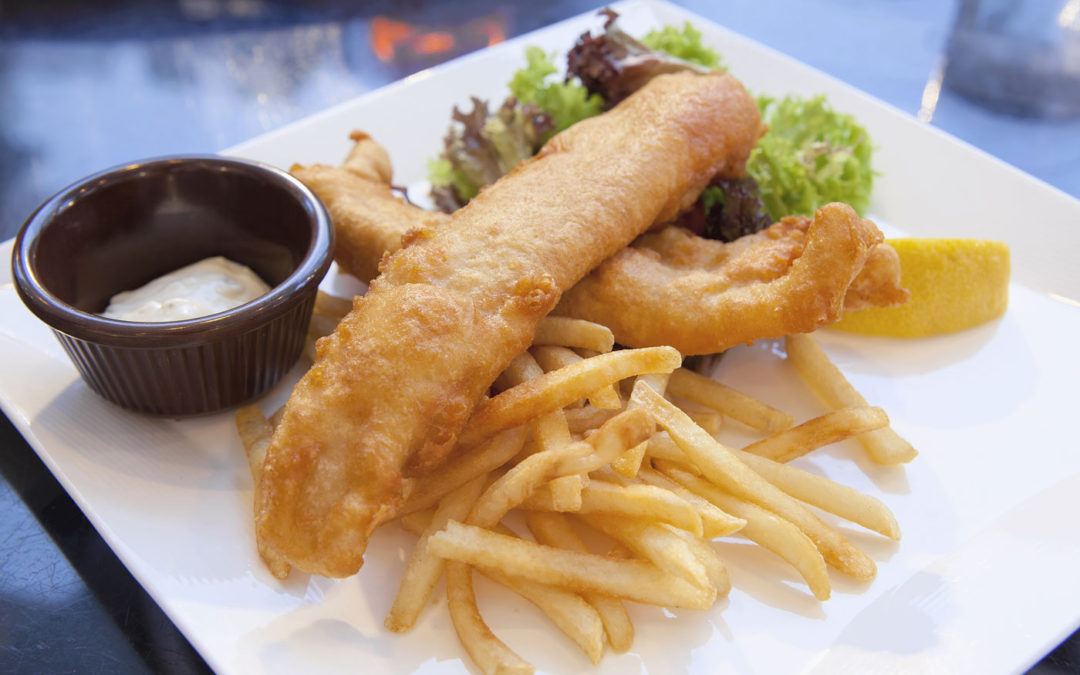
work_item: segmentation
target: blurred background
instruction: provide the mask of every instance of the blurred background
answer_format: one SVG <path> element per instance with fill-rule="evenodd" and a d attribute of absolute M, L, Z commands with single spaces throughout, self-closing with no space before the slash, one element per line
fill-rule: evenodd
<path fill-rule="evenodd" d="M 435 1 L 275 0 L 0 0 L 0 240 L 10 239 L 39 202 L 84 175 L 131 160 L 172 153 L 218 151 L 451 58 L 602 6 L 598 3 L 567 0 L 521 3 L 480 0 Z M 1080 197 L 1080 0 L 993 1 L 887 0 L 689 0 L 675 3 L 832 75 L 1076 197 Z M 206 665 L 129 575 L 5 417 L 0 417 L 0 672 L 204 672 Z M 1075 635 L 1031 671 L 1039 674 L 1080 672 L 1080 640 Z"/>

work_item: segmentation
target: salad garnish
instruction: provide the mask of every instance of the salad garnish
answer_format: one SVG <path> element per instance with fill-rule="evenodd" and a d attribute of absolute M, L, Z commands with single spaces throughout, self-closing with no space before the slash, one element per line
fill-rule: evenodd
<path fill-rule="evenodd" d="M 706 72 L 723 67 L 720 55 L 702 43 L 701 33 L 688 22 L 681 27 L 666 26 L 637 39 L 622 30 L 612 9 L 599 12 L 606 17 L 602 34 L 585 32 L 568 53 L 566 74 L 560 79 L 552 56 L 535 46 L 526 48 L 526 65 L 507 83 L 511 94 L 495 113 L 489 113 L 487 103 L 473 97 L 473 112 L 453 111 L 454 124 L 446 136 L 444 151 L 428 165 L 435 206 L 448 213 L 460 208 L 483 187 L 509 172 L 520 161 L 533 155 L 555 132 L 611 108 L 657 75 L 686 70 Z M 777 99 L 763 95 L 757 98 L 767 130 L 748 159 L 746 178 L 713 181 L 690 210 L 680 216 L 678 224 L 704 237 L 728 241 L 760 230 L 787 215 L 811 215 L 819 206 L 836 201 L 848 203 L 861 215 L 868 208 L 874 175 L 872 164 L 873 145 L 865 129 L 852 116 L 834 111 L 822 95 L 806 98 L 790 95 Z"/>

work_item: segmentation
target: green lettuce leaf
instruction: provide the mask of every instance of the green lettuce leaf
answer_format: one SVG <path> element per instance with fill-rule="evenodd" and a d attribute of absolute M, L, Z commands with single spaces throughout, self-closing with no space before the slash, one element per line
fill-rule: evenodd
<path fill-rule="evenodd" d="M 559 78 L 551 79 L 558 71 L 553 62 L 553 56 L 547 55 L 541 47 L 531 46 L 526 49 L 527 65 L 515 73 L 509 83 L 510 94 L 523 103 L 533 103 L 550 116 L 560 131 L 583 119 L 597 115 L 603 110 L 604 101 L 598 96 L 589 94 L 581 84 L 575 81 L 564 82 Z"/>
<path fill-rule="evenodd" d="M 791 96 L 778 100 L 762 96 L 758 100 L 763 119 L 769 128 L 749 157 L 747 170 L 760 186 L 762 201 L 774 220 L 793 214 L 810 215 L 823 204 L 835 201 L 847 202 L 861 215 L 868 207 L 873 184 L 874 172 L 871 167 L 873 148 L 866 130 L 851 116 L 834 111 L 822 95 L 807 99 Z"/>
<path fill-rule="evenodd" d="M 695 29 L 690 22 L 686 22 L 681 30 L 673 26 L 666 26 L 661 29 L 651 31 L 639 41 L 651 49 L 662 51 L 672 56 L 712 69 L 722 68 L 720 54 L 702 44 L 700 31 Z"/>

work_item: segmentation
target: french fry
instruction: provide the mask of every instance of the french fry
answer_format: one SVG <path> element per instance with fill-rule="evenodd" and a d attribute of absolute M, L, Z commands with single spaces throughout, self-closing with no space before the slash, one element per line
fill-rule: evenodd
<path fill-rule="evenodd" d="M 273 432 L 273 427 L 256 404 L 239 408 L 235 416 L 235 422 L 239 436 L 247 458 L 256 492 L 262 476 L 262 469 Z M 273 551 L 265 547 L 261 539 L 257 539 L 258 553 L 273 576 L 278 579 L 286 579 L 291 571 L 291 565 Z"/>
<path fill-rule="evenodd" d="M 498 377 L 493 385 L 494 389 L 502 391 L 543 375 L 544 371 L 529 352 L 523 352 L 514 358 Z"/>
<path fill-rule="evenodd" d="M 336 318 L 338 321 L 351 311 L 353 307 L 353 299 L 331 295 L 320 290 L 316 294 L 314 308 L 314 312 Z"/>
<path fill-rule="evenodd" d="M 595 593 L 668 608 L 705 609 L 711 606 L 716 594 L 663 572 L 653 564 L 639 560 L 625 560 L 549 547 L 500 534 L 481 528 L 451 521 L 446 528 L 431 537 L 428 548 L 437 555 L 479 567 L 494 568 L 507 575 L 527 578 L 539 582 L 571 589 L 580 593 Z"/>
<path fill-rule="evenodd" d="M 533 340 L 533 345 L 552 345 L 581 348 L 601 353 L 610 352 L 614 345 L 614 337 L 610 329 L 600 324 L 581 319 L 555 316 L 547 316 L 539 321 Z"/>
<path fill-rule="evenodd" d="M 248 460 L 250 472 L 256 487 L 260 481 L 262 469 L 273 432 L 273 428 L 269 421 L 265 418 L 257 405 L 250 405 L 238 409 L 235 415 L 235 422 L 240 440 Z"/>
<path fill-rule="evenodd" d="M 815 341 L 808 335 L 796 334 L 785 337 L 787 357 L 810 386 L 830 408 L 858 407 L 868 405 L 864 397 L 856 390 Z M 889 426 L 859 435 L 858 439 L 873 461 L 880 464 L 891 465 L 910 462 L 917 456 L 918 452 Z"/>
<path fill-rule="evenodd" d="M 580 434 L 598 428 L 604 423 L 618 414 L 619 410 L 597 408 L 590 405 L 579 408 L 570 408 L 563 410 L 571 434 Z"/>
<path fill-rule="evenodd" d="M 311 317 L 309 328 L 309 334 L 316 339 L 324 337 L 333 333 L 340 321 L 341 317 L 315 313 L 313 313 Z"/>
<path fill-rule="evenodd" d="M 659 426 L 665 429 L 686 455 L 709 480 L 730 493 L 758 504 L 791 521 L 812 539 L 827 562 L 846 574 L 860 580 L 871 580 L 876 574 L 876 565 L 870 558 L 838 532 L 824 523 L 799 502 L 765 480 L 737 458 L 732 451 L 719 443 L 696 425 L 680 410 L 649 387 L 635 386 L 632 398 L 640 401 L 652 414 Z"/>
<path fill-rule="evenodd" d="M 802 501 L 897 541 L 901 538 L 900 528 L 891 511 L 878 499 L 836 482 L 792 466 L 740 451 L 735 451 L 736 455 L 758 474 L 788 494 Z"/>
<path fill-rule="evenodd" d="M 634 478 L 637 474 L 644 458 L 648 443 L 649 442 L 645 441 L 636 445 L 628 450 L 611 462 L 611 467 L 614 471 L 627 478 Z"/>
<path fill-rule="evenodd" d="M 748 445 L 743 448 L 745 452 L 783 463 L 788 462 L 821 447 L 844 440 L 853 436 L 886 427 L 890 421 L 882 408 L 864 406 L 862 407 L 840 408 Z"/>
<path fill-rule="evenodd" d="M 633 642 L 634 632 L 633 624 L 622 601 L 616 598 L 593 593 L 586 593 L 583 598 L 595 608 L 601 619 L 607 639 L 613 650 L 621 653 L 627 651 Z M 564 516 L 557 513 L 526 513 L 526 522 L 530 531 L 540 544 L 586 554 L 590 553 L 587 547 Z"/>
<path fill-rule="evenodd" d="M 655 459 L 659 459 L 683 465 L 697 473 L 696 468 L 684 452 L 680 448 L 676 442 L 666 432 L 654 434 L 649 440 L 646 450 L 646 456 Z"/>
<path fill-rule="evenodd" d="M 394 632 L 403 632 L 412 628 L 431 595 L 444 570 L 445 560 L 430 554 L 426 548 L 431 534 L 443 528 L 450 519 L 460 520 L 466 517 L 485 485 L 485 476 L 480 476 L 453 491 L 441 500 L 431 521 L 421 535 L 410 558 L 394 601 L 384 622 L 386 628 Z"/>
<path fill-rule="evenodd" d="M 545 345 L 543 346 L 532 346 L 530 352 L 545 372 L 568 366 L 583 360 L 584 358 L 570 348 L 553 345 Z M 623 402 L 613 385 L 607 385 L 592 393 L 587 396 L 590 404 L 599 409 L 617 410 L 623 408 Z"/>
<path fill-rule="evenodd" d="M 582 508 L 583 500 L 583 482 L 581 474 L 573 474 L 552 479 L 546 486 L 547 494 L 550 498 L 553 510 L 565 512 L 572 511 L 576 512 Z"/>
<path fill-rule="evenodd" d="M 520 452 L 529 432 L 524 425 L 501 433 L 481 446 L 460 455 L 455 456 L 436 471 L 418 478 L 406 502 L 398 513 L 399 517 L 437 504 L 440 499 L 451 491 L 478 476 L 486 474 L 504 465 Z"/>
<path fill-rule="evenodd" d="M 716 436 L 721 430 L 723 426 L 723 416 L 720 412 L 708 408 L 697 403 L 676 397 L 671 397 L 672 402 L 685 412 L 697 425 L 701 427 L 712 436 Z"/>
<path fill-rule="evenodd" d="M 594 448 L 586 442 L 575 442 L 561 448 L 534 454 L 524 459 L 489 486 L 476 502 L 468 515 L 467 522 L 471 525 L 490 528 L 497 524 L 509 510 L 519 505 L 542 484 L 558 476 L 576 472 L 561 473 L 561 467 L 569 460 L 577 459 L 594 453 Z"/>
<path fill-rule="evenodd" d="M 712 585 L 707 568 L 691 549 L 685 540 L 679 537 L 670 529 L 658 524 L 634 519 L 628 519 L 605 515 L 593 514 L 579 516 L 588 525 L 621 543 L 639 556 L 650 561 L 659 568 L 688 581 L 696 586 L 707 589 L 715 595 L 717 589 Z"/>
<path fill-rule="evenodd" d="M 644 409 L 627 409 L 606 422 L 593 434 L 584 441 L 596 450 L 590 455 L 568 459 L 560 469 L 562 475 L 574 473 L 587 474 L 609 464 L 632 447 L 647 440 L 653 434 L 655 427 L 652 417 Z"/>
<path fill-rule="evenodd" d="M 435 507 L 430 507 L 422 510 L 412 512 L 399 517 L 397 521 L 403 530 L 418 537 L 422 535 L 434 517 Z"/>
<path fill-rule="evenodd" d="M 670 372 L 658 372 L 656 373 L 643 373 L 635 378 L 635 385 L 639 382 L 643 382 L 649 386 L 659 394 L 664 395 L 667 389 L 670 378 Z"/>
<path fill-rule="evenodd" d="M 705 567 L 710 584 L 716 589 L 717 597 L 726 597 L 731 589 L 731 582 L 726 567 L 718 553 L 714 550 L 708 542 L 684 530 L 668 526 L 663 526 L 676 536 L 682 539 L 691 552 L 695 555 L 701 564 Z"/>
<path fill-rule="evenodd" d="M 472 571 L 468 565 L 449 559 L 446 564 L 446 587 L 448 607 L 453 625 L 460 641 L 474 663 L 484 675 L 533 674 L 535 669 L 515 653 L 494 635 L 481 616 L 476 601 L 471 577 Z"/>
<path fill-rule="evenodd" d="M 317 349 L 316 342 L 320 336 L 314 334 L 309 330 L 307 333 L 306 339 L 303 348 L 303 354 L 305 358 L 314 363 L 317 358 Z"/>
<path fill-rule="evenodd" d="M 553 450 L 571 443 L 573 439 L 563 411 L 557 410 L 540 416 L 531 422 L 531 428 L 534 440 L 539 450 Z"/>
<path fill-rule="evenodd" d="M 821 602 L 830 598 L 831 588 L 824 559 L 818 549 L 807 535 L 794 524 L 770 511 L 729 494 L 702 478 L 691 474 L 671 465 L 664 464 L 660 467 L 670 477 L 724 510 L 744 520 L 745 524 L 739 533 L 759 545 L 775 553 L 793 566 L 804 579 L 814 596 Z"/>
<path fill-rule="evenodd" d="M 745 520 L 731 515 L 703 497 L 697 494 L 663 474 L 651 468 L 643 467 L 636 477 L 646 484 L 655 486 L 672 492 L 687 502 L 696 509 L 701 520 L 703 529 L 702 537 L 706 539 L 713 539 L 729 535 L 738 531 L 746 524 Z"/>
<path fill-rule="evenodd" d="M 286 406 L 282 405 L 275 410 L 268 419 L 272 427 L 276 429 L 284 415 Z"/>
<path fill-rule="evenodd" d="M 560 409 L 602 387 L 632 376 L 649 372 L 666 372 L 678 367 L 681 357 L 677 351 L 669 347 L 652 347 L 648 348 L 622 350 L 597 356 L 535 378 L 506 390 L 478 405 L 471 419 L 459 437 L 459 445 L 466 448 L 474 447 L 499 432 L 523 424 L 533 417 Z"/>
<path fill-rule="evenodd" d="M 585 514 L 597 514 L 669 524 L 692 533 L 696 536 L 703 536 L 703 527 L 701 517 L 696 509 L 687 501 L 668 490 L 648 485 L 634 484 L 625 486 L 617 485 L 600 480 L 593 480 L 580 491 L 581 499 L 577 509 L 560 508 L 551 488 L 540 488 L 521 504 L 526 510 L 556 512 L 573 512 Z"/>
<path fill-rule="evenodd" d="M 553 623 L 557 628 L 570 638 L 582 649 L 593 664 L 598 664 L 603 654 L 605 630 L 599 612 L 593 605 L 576 593 L 559 587 L 543 584 L 519 577 L 512 577 L 492 568 L 477 568 L 480 572 L 494 581 L 512 590 L 539 608 Z"/>
<path fill-rule="evenodd" d="M 750 427 L 771 433 L 789 428 L 795 423 L 791 416 L 770 406 L 759 400 L 690 370 L 680 368 L 672 372 L 669 379 L 667 393 L 696 403 L 715 410 Z"/>

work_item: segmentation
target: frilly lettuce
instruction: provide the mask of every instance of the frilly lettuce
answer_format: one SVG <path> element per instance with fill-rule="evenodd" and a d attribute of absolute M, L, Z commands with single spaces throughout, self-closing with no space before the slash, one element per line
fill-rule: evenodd
<path fill-rule="evenodd" d="M 681 29 L 671 25 L 649 33 L 638 41 L 617 26 L 615 11 L 602 10 L 607 19 L 601 35 L 582 34 L 569 53 L 566 78 L 560 78 L 551 56 L 535 45 L 526 49 L 526 64 L 509 81 L 510 98 L 492 115 L 486 103 L 474 98 L 471 114 L 454 109 L 454 123 L 445 140 L 445 151 L 428 165 L 433 197 L 438 207 L 449 213 L 468 202 L 485 185 L 492 183 L 522 160 L 533 155 L 553 133 L 610 108 L 658 74 L 686 70 L 704 72 L 721 67 L 720 55 L 702 44 L 700 32 L 687 22 Z M 852 116 L 835 112 L 821 96 L 807 99 L 791 96 L 778 100 L 759 96 L 758 103 L 768 130 L 749 157 L 746 178 L 714 182 L 694 207 L 678 222 L 707 237 L 729 240 L 757 230 L 787 215 L 808 215 L 825 203 L 842 200 L 862 214 L 868 207 L 874 174 L 870 164 L 873 148 L 865 130 Z"/>
<path fill-rule="evenodd" d="M 641 43 L 650 49 L 662 51 L 677 58 L 711 69 L 722 68 L 720 54 L 702 44 L 700 31 L 696 30 L 690 22 L 686 22 L 681 30 L 673 26 L 666 26 L 661 29 L 651 31 L 641 38 Z"/>
<path fill-rule="evenodd" d="M 773 219 L 792 214 L 810 215 L 823 204 L 835 201 L 846 202 L 861 214 L 869 205 L 874 175 L 871 163 L 873 148 L 867 132 L 852 116 L 834 111 L 821 95 L 807 99 L 789 96 L 778 101 L 764 96 L 757 100 L 764 120 L 769 129 L 752 152 L 746 169 L 760 187 L 762 200 Z"/>
<path fill-rule="evenodd" d="M 515 73 L 508 85 L 511 95 L 523 103 L 533 103 L 550 116 L 555 124 L 556 129 L 560 131 L 581 120 L 599 114 L 603 109 L 604 102 L 598 95 L 592 95 L 578 82 L 549 78 L 558 72 L 551 57 L 538 47 L 530 45 L 525 52 L 527 65 Z"/>

